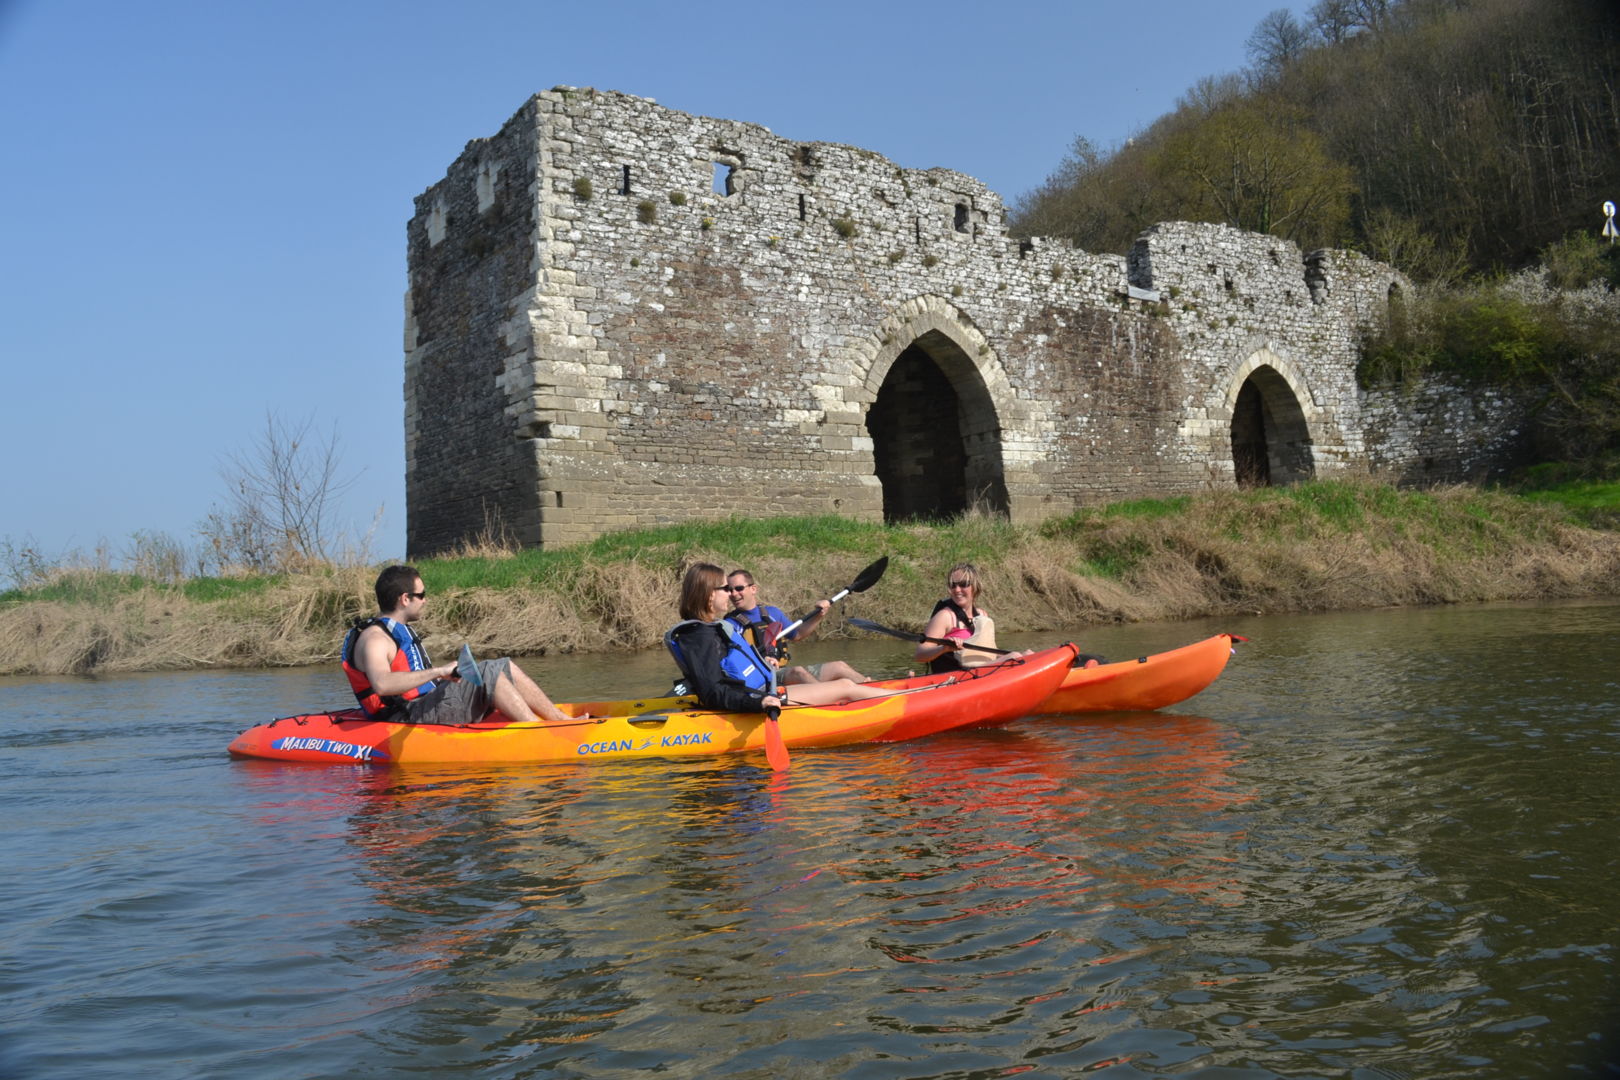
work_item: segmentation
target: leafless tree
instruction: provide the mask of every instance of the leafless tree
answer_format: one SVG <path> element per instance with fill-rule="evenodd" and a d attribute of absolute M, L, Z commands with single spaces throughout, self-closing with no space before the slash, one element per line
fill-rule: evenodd
<path fill-rule="evenodd" d="M 215 507 L 197 530 L 210 550 L 205 560 L 219 570 L 244 569 L 260 572 L 299 570 L 332 561 L 336 529 L 332 518 L 338 498 L 353 485 L 358 476 L 340 477 L 336 425 L 325 438 L 312 436 L 313 417 L 290 424 L 269 412 L 263 429 L 251 446 L 227 456 L 220 472 L 229 493 L 224 507 Z"/>
<path fill-rule="evenodd" d="M 1389 23 L 1391 12 L 1390 0 L 1320 0 L 1309 11 L 1308 16 L 1317 32 L 1327 42 L 1340 43 L 1357 34 L 1382 30 Z"/>
<path fill-rule="evenodd" d="M 1246 51 L 1251 62 L 1265 74 L 1279 73 L 1300 56 L 1311 45 L 1311 33 L 1307 26 L 1299 21 L 1288 8 L 1279 8 L 1264 16 L 1246 41 Z"/>

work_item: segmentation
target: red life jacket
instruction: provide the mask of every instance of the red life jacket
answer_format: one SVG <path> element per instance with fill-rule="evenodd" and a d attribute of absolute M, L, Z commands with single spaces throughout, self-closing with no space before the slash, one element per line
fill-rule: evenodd
<path fill-rule="evenodd" d="M 382 696 L 375 691 L 364 672 L 352 663 L 353 646 L 362 632 L 372 626 L 382 626 L 395 641 L 396 651 L 390 663 L 391 671 L 424 670 L 432 666 L 418 636 L 405 624 L 382 615 L 355 623 L 346 636 L 340 651 L 341 667 L 362 709 L 373 719 L 383 719 L 404 709 L 404 702 L 418 698 L 434 689 L 437 684 L 431 680 L 399 695 Z"/>

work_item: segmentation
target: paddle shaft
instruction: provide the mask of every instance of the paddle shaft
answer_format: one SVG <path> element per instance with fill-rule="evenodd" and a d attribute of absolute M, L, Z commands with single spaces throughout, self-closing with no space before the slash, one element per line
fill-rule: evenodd
<path fill-rule="evenodd" d="M 851 584 L 840 590 L 830 598 L 829 604 L 833 604 L 853 592 L 862 592 L 869 588 L 881 578 L 886 569 L 888 557 L 884 556 L 863 570 Z M 801 617 L 778 633 L 777 640 L 783 640 L 817 613 L 811 612 Z"/>
<path fill-rule="evenodd" d="M 766 708 L 766 719 L 765 742 L 768 761 L 774 771 L 786 771 L 790 766 L 790 756 L 779 724 L 780 708 L 775 706 Z M 884 556 L 863 570 L 852 583 L 833 596 L 830 603 L 834 603 L 852 592 L 863 591 L 877 581 L 886 569 L 888 556 Z M 771 696 L 776 697 L 780 692 L 779 673 L 777 668 L 770 666 Z M 784 638 L 803 624 L 810 616 L 799 619 L 778 634 L 778 639 Z"/>
<path fill-rule="evenodd" d="M 960 643 L 952 639 L 935 637 L 918 633 L 899 630 L 880 625 L 865 619 L 851 618 L 849 622 L 859 628 L 881 633 L 905 640 L 916 642 L 928 642 L 946 645 L 960 645 L 964 650 L 971 649 L 987 653 L 1003 655 L 1011 655 L 1015 650 L 995 648 L 969 643 Z"/>

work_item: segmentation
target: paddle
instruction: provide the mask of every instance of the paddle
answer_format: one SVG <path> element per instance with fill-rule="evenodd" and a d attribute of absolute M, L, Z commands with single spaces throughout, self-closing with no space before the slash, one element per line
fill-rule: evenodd
<path fill-rule="evenodd" d="M 780 709 L 774 707 L 766 709 L 767 721 L 765 736 L 767 759 L 774 771 L 786 771 L 790 766 L 790 758 L 779 724 Z M 879 580 L 887 569 L 888 557 L 884 556 L 862 570 L 850 584 L 833 595 L 828 602 L 835 603 L 851 593 L 864 592 Z M 815 613 L 810 613 L 797 620 L 775 635 L 775 640 L 780 641 L 799 627 Z M 777 679 L 777 670 L 774 666 L 771 670 L 772 696 L 778 695 L 780 688 Z"/>
<path fill-rule="evenodd" d="M 864 592 L 877 582 L 883 575 L 887 568 L 888 556 L 883 556 L 860 572 L 851 584 L 840 590 L 831 597 L 829 603 L 835 603 L 851 593 Z M 817 613 L 813 610 L 781 630 L 776 636 L 777 641 L 785 638 Z"/>
<path fill-rule="evenodd" d="M 779 723 L 780 708 L 772 707 L 765 710 L 767 717 L 765 739 L 767 759 L 773 771 L 787 771 L 790 766 L 789 753 L 782 735 Z"/>
<path fill-rule="evenodd" d="M 780 708 L 772 706 L 765 709 L 766 717 L 765 743 L 768 762 L 773 770 L 779 772 L 788 770 L 790 766 L 790 758 L 779 724 Z M 779 696 L 780 690 L 776 668 L 767 664 L 770 674 L 770 696 Z"/>
<path fill-rule="evenodd" d="M 847 621 L 858 628 L 887 635 L 914 642 L 929 642 L 948 645 L 957 643 L 952 639 L 928 636 L 923 634 L 899 630 L 877 624 L 868 620 L 851 616 Z M 994 648 L 973 644 L 965 647 L 982 652 L 1005 655 L 1012 655 L 1016 650 Z"/>

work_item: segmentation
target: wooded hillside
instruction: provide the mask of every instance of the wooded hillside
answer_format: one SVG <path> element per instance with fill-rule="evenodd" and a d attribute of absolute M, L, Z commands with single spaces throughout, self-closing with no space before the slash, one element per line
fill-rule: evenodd
<path fill-rule="evenodd" d="M 1596 231 L 1604 199 L 1620 199 L 1620 5 L 1613 0 L 1319 0 L 1302 20 L 1284 8 L 1264 18 L 1249 39 L 1250 70 L 1199 81 L 1169 114 L 1123 145 L 1105 150 L 1082 137 L 1047 182 L 1015 203 L 1011 225 L 1017 234 L 1067 237 L 1084 250 L 1124 252 L 1143 227 L 1165 220 L 1210 221 L 1286 237 L 1307 250 L 1324 246 L 1355 247 L 1426 280 L 1455 278 L 1465 271 L 1523 267 L 1545 246 L 1575 230 Z"/>

